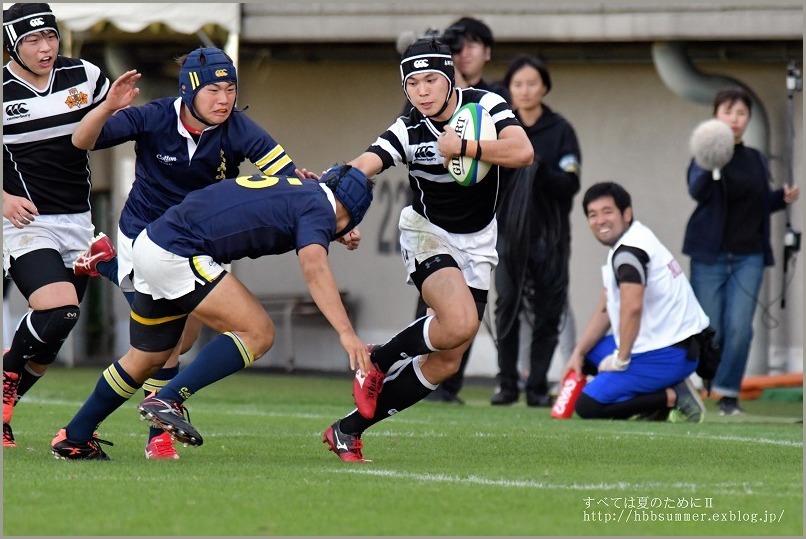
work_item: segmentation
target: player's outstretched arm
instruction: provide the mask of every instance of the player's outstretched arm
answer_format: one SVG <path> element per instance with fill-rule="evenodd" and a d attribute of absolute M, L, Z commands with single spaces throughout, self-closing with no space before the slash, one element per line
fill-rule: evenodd
<path fill-rule="evenodd" d="M 106 120 L 118 110 L 130 106 L 139 93 L 139 88 L 134 87 L 142 75 L 135 70 L 129 70 L 113 82 L 107 94 L 107 98 L 86 115 L 78 124 L 72 136 L 72 142 L 75 147 L 85 150 L 92 150 Z"/>
<path fill-rule="evenodd" d="M 379 173 L 380 173 L 383 167 L 383 163 L 378 155 L 371 152 L 365 152 L 349 162 L 347 164 L 359 169 L 370 179 Z"/>
<path fill-rule="evenodd" d="M 339 335 L 341 344 L 349 356 L 351 369 L 355 370 L 357 365 L 363 372 L 370 372 L 371 365 L 365 343 L 358 337 L 353 328 L 341 299 L 337 285 L 328 261 L 327 252 L 323 246 L 318 244 L 312 244 L 302 248 L 297 252 L 304 279 L 314 301 L 320 310 Z"/>

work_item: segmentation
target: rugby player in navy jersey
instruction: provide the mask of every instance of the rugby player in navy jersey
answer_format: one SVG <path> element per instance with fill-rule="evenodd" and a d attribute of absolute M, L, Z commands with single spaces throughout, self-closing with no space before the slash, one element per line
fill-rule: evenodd
<path fill-rule="evenodd" d="M 416 286 L 430 309 L 429 314 L 416 320 L 383 345 L 371 348 L 372 370 L 357 370 L 352 390 L 358 408 L 326 429 L 323 440 L 344 461 L 363 461 L 361 434 L 369 427 L 417 403 L 458 370 L 463 353 L 476 334 L 485 309 L 492 271 L 497 263 L 495 214 L 499 186 L 498 167 L 520 168 L 532 163 L 534 153 L 531 143 L 504 99 L 497 94 L 472 88 L 456 89 L 451 49 L 434 38 L 415 41 L 403 54 L 400 67 L 403 90 L 414 107 L 408 116 L 402 116 L 362 154 L 349 163 L 362 171 L 370 178 L 399 163 L 407 165 L 413 203 L 402 211 L 399 222 L 401 245 L 410 283 Z M 490 112 L 499 138 L 489 141 L 462 141 L 448 123 L 455 111 L 466 103 L 478 103 Z M 484 180 L 468 188 L 456 183 L 445 166 L 456 155 L 474 156 L 494 165 Z"/>
<path fill-rule="evenodd" d="M 20 321 L 8 351 L 3 355 L 3 447 L 16 447 L 10 423 L 15 405 L 55 360 L 62 345 L 80 318 L 79 305 L 86 290 L 87 278 L 75 275 L 71 267 L 93 237 L 90 203 L 91 181 L 87 153 L 74 147 L 69 138 L 81 119 L 106 97 L 110 81 L 98 67 L 84 60 L 59 56 L 60 36 L 56 19 L 47 3 L 16 3 L 3 11 L 3 44 L 11 59 L 3 68 L 3 208 L 4 272 L 11 277 L 31 308 Z"/>
<path fill-rule="evenodd" d="M 104 254 L 114 250 L 109 239 L 102 233 L 75 265 L 76 274 L 94 276 L 101 274 L 118 284 L 130 303 L 134 295 L 131 279 L 132 265 L 131 247 L 133 241 L 146 225 L 165 213 L 168 208 L 182 201 L 188 193 L 224 179 L 239 176 L 239 165 L 248 159 L 265 175 L 294 175 L 295 165 L 283 148 L 265 130 L 236 108 L 238 78 L 235 66 L 225 52 L 217 48 L 207 47 L 194 50 L 182 59 L 178 78 L 180 96 L 161 98 L 140 106 L 131 106 L 140 91 L 135 85 L 141 77 L 137 71 L 128 71 L 113 83 L 106 102 L 82 120 L 73 135 L 73 144 L 82 149 L 104 149 L 130 141 L 136 142 L 135 179 L 120 217 L 117 238 L 117 256 L 109 260 Z M 163 369 L 144 385 L 145 392 L 158 391 L 178 372 L 179 356 L 191 348 L 199 334 L 201 326 L 197 320 L 189 318 L 181 344 Z M 179 459 L 168 435 L 152 427 L 145 450 L 146 459 Z"/>
<path fill-rule="evenodd" d="M 201 446 L 203 438 L 185 419 L 183 402 L 202 388 L 244 368 L 264 355 L 274 343 L 274 326 L 267 313 L 251 292 L 221 265 L 236 260 L 296 251 L 304 280 L 316 304 L 339 335 L 340 342 L 349 357 L 351 368 L 370 369 L 368 348 L 356 334 L 344 308 L 327 256 L 330 242 L 354 230 L 371 204 L 373 183 L 357 168 L 344 165 L 329 169 L 319 182 L 295 177 L 256 176 L 227 179 L 188 195 L 185 200 L 145 227 L 133 244 L 134 283 L 135 291 L 130 324 L 130 351 L 102 372 L 95 389 L 79 411 L 52 441 L 52 452 L 57 458 L 105 460 L 109 459 L 98 443 L 105 443 L 93 435 L 96 426 L 138 391 L 144 382 L 163 366 L 180 340 L 186 318 L 191 314 L 220 335 L 204 346 L 195 359 L 158 393 L 143 400 L 138 407 L 143 416 L 184 443 Z"/>

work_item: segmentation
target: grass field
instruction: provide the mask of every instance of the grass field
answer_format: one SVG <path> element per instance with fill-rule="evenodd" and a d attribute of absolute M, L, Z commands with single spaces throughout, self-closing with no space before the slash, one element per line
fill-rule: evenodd
<path fill-rule="evenodd" d="M 350 376 L 324 377 L 240 373 L 202 391 L 188 402 L 194 424 L 206 438 L 203 447 L 180 448 L 181 461 L 147 462 L 142 455 L 147 425 L 139 421 L 134 402 L 129 402 L 100 426 L 99 437 L 113 441 L 110 462 L 69 462 L 52 459 L 49 440 L 71 418 L 94 385 L 101 369 L 52 369 L 15 411 L 14 426 L 19 448 L 3 450 L 3 535 L 85 536 L 90 535 L 221 535 L 225 536 L 318 535 L 803 535 L 803 454 L 802 403 L 746 402 L 747 417 L 723 418 L 711 413 L 701 425 L 659 423 L 552 420 L 547 409 L 529 409 L 522 404 L 502 408 L 489 406 L 490 387 L 471 386 L 464 389 L 465 406 L 424 402 L 374 427 L 364 435 L 365 455 L 373 464 L 344 464 L 321 443 L 322 430 L 352 407 Z"/>

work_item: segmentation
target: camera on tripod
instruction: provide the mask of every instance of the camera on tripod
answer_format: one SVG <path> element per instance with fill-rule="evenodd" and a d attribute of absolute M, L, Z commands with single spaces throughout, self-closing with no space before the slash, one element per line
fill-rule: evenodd
<path fill-rule="evenodd" d="M 466 31 L 466 27 L 462 24 L 455 24 L 448 27 L 442 34 L 438 39 L 449 47 L 454 54 L 461 52 L 464 45 Z"/>
<path fill-rule="evenodd" d="M 464 45 L 466 28 L 463 24 L 453 24 L 443 32 L 437 28 L 431 27 L 421 34 L 411 31 L 405 32 L 398 37 L 397 44 L 397 50 L 401 55 L 407 47 L 416 41 L 423 38 L 435 38 L 449 47 L 454 54 L 459 53 L 462 49 Z"/>

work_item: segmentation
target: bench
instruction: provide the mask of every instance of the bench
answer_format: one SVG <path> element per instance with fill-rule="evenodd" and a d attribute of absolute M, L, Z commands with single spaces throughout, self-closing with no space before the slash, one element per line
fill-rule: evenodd
<path fill-rule="evenodd" d="M 285 367 L 287 371 L 294 371 L 295 358 L 294 335 L 293 331 L 295 318 L 317 317 L 326 321 L 325 317 L 308 292 L 301 294 L 273 294 L 257 295 L 258 300 L 272 318 L 276 325 L 281 324 L 282 328 L 285 352 Z M 349 317 L 354 307 L 347 291 L 340 291 L 340 296 Z"/>

